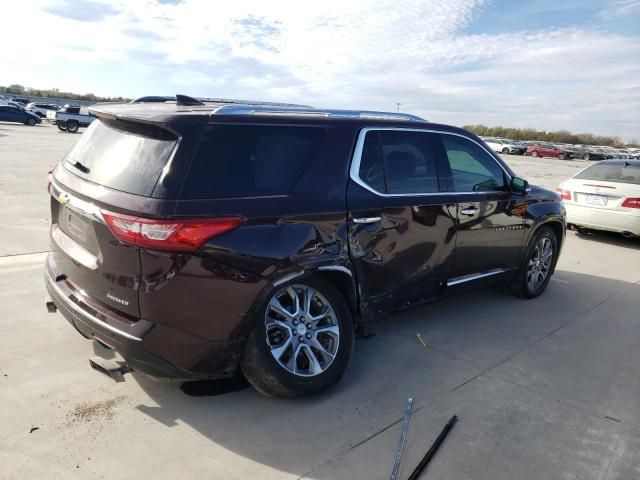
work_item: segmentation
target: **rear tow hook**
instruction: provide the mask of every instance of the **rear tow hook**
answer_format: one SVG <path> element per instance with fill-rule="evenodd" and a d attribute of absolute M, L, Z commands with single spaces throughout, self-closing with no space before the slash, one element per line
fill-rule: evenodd
<path fill-rule="evenodd" d="M 125 382 L 124 374 L 135 371 L 133 369 L 124 363 L 97 357 L 93 357 L 89 359 L 89 363 L 92 368 L 110 377 L 116 382 Z"/>

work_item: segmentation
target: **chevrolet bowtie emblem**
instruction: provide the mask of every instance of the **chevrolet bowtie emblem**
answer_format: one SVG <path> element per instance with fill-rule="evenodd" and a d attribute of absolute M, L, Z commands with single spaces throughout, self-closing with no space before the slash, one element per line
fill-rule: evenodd
<path fill-rule="evenodd" d="M 68 195 L 64 193 L 60 193 L 58 197 L 59 202 L 63 205 L 67 205 L 69 203 L 70 199 L 69 195 Z"/>

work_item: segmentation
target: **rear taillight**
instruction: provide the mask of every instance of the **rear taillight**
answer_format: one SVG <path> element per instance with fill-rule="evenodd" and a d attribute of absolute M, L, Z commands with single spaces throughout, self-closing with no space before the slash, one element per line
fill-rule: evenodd
<path fill-rule="evenodd" d="M 571 200 L 571 192 L 568 190 L 563 189 L 561 188 L 557 188 L 556 191 L 560 196 L 562 200 Z"/>
<path fill-rule="evenodd" d="M 102 214 L 110 230 L 122 242 L 141 247 L 156 250 L 195 252 L 209 239 L 234 229 L 243 223 L 245 219 L 238 217 L 228 217 L 191 220 L 156 220 L 102 211 Z"/>
<path fill-rule="evenodd" d="M 640 198 L 629 198 L 625 199 L 621 206 L 623 207 L 630 208 L 639 208 L 640 210 Z"/>

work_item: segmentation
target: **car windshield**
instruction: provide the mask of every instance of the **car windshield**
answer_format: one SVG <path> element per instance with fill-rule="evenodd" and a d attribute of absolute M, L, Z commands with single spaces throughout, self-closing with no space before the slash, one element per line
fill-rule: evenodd
<path fill-rule="evenodd" d="M 632 164 L 628 162 L 619 162 L 615 163 L 599 163 L 591 166 L 579 173 L 574 178 L 578 179 L 602 181 L 633 184 L 640 185 L 640 164 Z"/>

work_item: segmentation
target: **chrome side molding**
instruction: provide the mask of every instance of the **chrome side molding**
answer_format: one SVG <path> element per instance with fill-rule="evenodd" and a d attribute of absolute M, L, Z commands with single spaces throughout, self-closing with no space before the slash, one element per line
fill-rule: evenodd
<path fill-rule="evenodd" d="M 501 268 L 484 272 L 472 274 L 454 278 L 447 281 L 447 286 L 452 286 L 464 283 L 499 274 L 509 271 L 510 269 Z"/>

